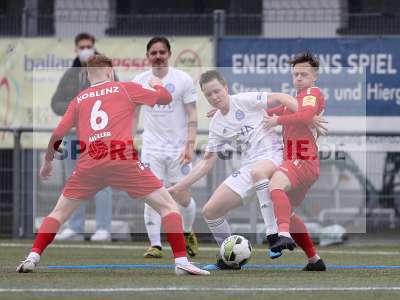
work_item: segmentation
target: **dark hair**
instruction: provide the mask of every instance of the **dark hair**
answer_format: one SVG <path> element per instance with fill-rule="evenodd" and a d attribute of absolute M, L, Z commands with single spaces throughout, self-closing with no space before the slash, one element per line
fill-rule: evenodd
<path fill-rule="evenodd" d="M 92 35 L 88 33 L 84 32 L 82 33 L 78 33 L 80 34 L 76 35 L 75 40 L 75 45 L 77 46 L 80 41 L 83 40 L 91 40 L 94 45 L 95 43 L 95 37 Z"/>
<path fill-rule="evenodd" d="M 98 54 L 94 54 L 96 55 L 92 55 L 88 60 L 87 65 L 88 68 L 95 67 L 111 67 L 113 66 L 112 61 L 111 59 L 104 55 Z"/>
<path fill-rule="evenodd" d="M 222 85 L 226 86 L 227 84 L 225 79 L 224 78 L 218 71 L 214 70 L 209 70 L 201 74 L 199 82 L 201 90 L 203 85 L 215 79 L 217 79 Z"/>
<path fill-rule="evenodd" d="M 312 53 L 308 52 L 303 52 L 305 53 L 301 53 L 295 56 L 293 60 L 289 61 L 293 68 L 296 64 L 303 63 L 309 63 L 312 68 L 317 72 L 319 68 L 319 62 L 318 60 Z"/>
<path fill-rule="evenodd" d="M 157 37 L 154 37 L 147 43 L 146 50 L 148 52 L 150 48 L 151 48 L 153 44 L 160 42 L 164 44 L 167 48 L 170 53 L 171 49 L 171 48 L 169 40 L 165 37 L 159 36 L 155 36 Z"/>

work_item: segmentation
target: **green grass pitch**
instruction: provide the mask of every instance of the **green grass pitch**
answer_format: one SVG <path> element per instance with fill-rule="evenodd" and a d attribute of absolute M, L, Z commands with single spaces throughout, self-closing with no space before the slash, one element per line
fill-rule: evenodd
<path fill-rule="evenodd" d="M 281 268 L 264 270 L 216 271 L 207 277 L 189 276 L 175 276 L 172 269 L 49 269 L 48 266 L 72 265 L 76 266 L 114 264 L 172 264 L 171 254 L 169 250 L 165 251 L 165 258 L 157 260 L 142 259 L 142 255 L 146 245 L 135 243 L 116 243 L 96 244 L 87 242 L 73 243 L 56 243 L 48 248 L 42 258 L 40 268 L 33 274 L 17 274 L 14 267 L 28 252 L 32 242 L 16 240 L 0 240 L 0 299 L 93 299 L 107 299 L 111 298 L 122 299 L 191 299 L 307 299 L 360 299 L 367 300 L 400 299 L 400 269 L 383 268 L 379 269 L 330 269 L 326 272 L 302 272 L 300 268 Z M 400 246 L 374 246 L 338 246 L 319 249 L 319 253 L 328 265 L 387 266 L 400 266 Z M 285 252 L 283 257 L 273 261 L 266 257 L 264 247 L 258 246 L 253 252 L 250 264 L 265 265 L 304 265 L 306 261 L 302 251 Z M 194 261 L 202 264 L 214 262 L 217 249 L 210 244 L 202 244 L 203 248 Z"/>

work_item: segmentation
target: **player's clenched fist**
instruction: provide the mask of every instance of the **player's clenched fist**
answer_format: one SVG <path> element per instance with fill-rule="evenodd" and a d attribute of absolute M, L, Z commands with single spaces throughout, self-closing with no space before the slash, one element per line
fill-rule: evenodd
<path fill-rule="evenodd" d="M 47 180 L 50 175 L 51 177 L 52 169 L 52 163 L 46 160 L 45 159 L 40 169 L 39 176 L 42 180 Z"/>
<path fill-rule="evenodd" d="M 269 129 L 274 127 L 278 125 L 278 117 L 276 116 L 264 116 L 263 122 L 264 124 L 264 128 Z"/>

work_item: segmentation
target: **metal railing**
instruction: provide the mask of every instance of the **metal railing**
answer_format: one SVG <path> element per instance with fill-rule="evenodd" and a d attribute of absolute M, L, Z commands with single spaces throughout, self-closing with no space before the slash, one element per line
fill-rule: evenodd
<path fill-rule="evenodd" d="M 400 152 L 387 152 L 384 147 L 382 151 L 368 152 L 364 158 L 366 166 L 360 166 L 358 158 L 351 153 L 331 153 L 330 159 L 325 155 L 321 163 L 321 177 L 307 196 L 307 205 L 302 205 L 299 211 L 309 221 L 328 223 L 332 221 L 345 224 L 351 223 L 356 216 L 366 216 L 367 226 L 371 229 L 378 229 L 384 227 L 392 228 L 399 225 L 400 215 Z M 24 135 L 29 135 L 35 132 L 49 133 L 51 128 L 42 128 L 18 127 L 7 128 L 1 127 L 0 133 L 6 132 L 12 135 L 14 141 L 12 149 L 0 149 L 0 209 L 0 235 L 11 235 L 15 237 L 28 236 L 34 232 L 34 221 L 45 216 L 54 205 L 65 180 L 63 176 L 62 163 L 55 168 L 55 175 L 53 181 L 42 185 L 37 179 L 38 168 L 44 149 L 34 149 L 30 147 L 23 147 L 21 143 Z M 240 162 L 234 158 L 229 160 L 219 160 L 215 168 L 203 181 L 193 187 L 193 194 L 198 206 L 198 217 L 201 221 L 200 210 L 217 186 L 233 171 L 239 166 Z M 126 196 L 116 192 L 113 196 L 114 210 L 114 219 L 119 220 L 129 221 L 136 231 L 144 231 L 142 202 L 132 203 Z M 261 223 L 261 217 L 258 212 L 257 201 L 252 201 L 246 209 L 240 209 L 233 211 L 230 215 L 230 219 L 233 224 L 247 224 L 252 232 L 257 231 L 257 223 Z M 379 143 L 379 137 L 399 139 L 400 134 L 375 134 L 367 134 L 367 142 Z M 201 228 L 200 232 L 208 232 L 204 222 L 197 222 Z M 197 150 L 197 159 L 201 158 L 202 152 Z M 201 131 L 202 136 L 206 136 L 207 132 Z M 258 218 L 250 217 L 258 214 Z M 339 159 L 333 157 L 338 154 Z M 93 213 L 93 209 L 88 212 Z"/>
<path fill-rule="evenodd" d="M 25 10 L 23 14 L 14 16 L 0 15 L 0 36 L 29 36 L 33 37 L 44 36 L 56 36 L 56 25 L 61 26 L 75 28 L 75 32 L 71 30 L 71 36 L 75 35 L 77 30 L 86 31 L 95 26 L 101 26 L 104 30 L 104 36 L 147 36 L 151 35 L 196 36 L 210 36 L 215 35 L 216 24 L 224 27 L 224 36 L 261 36 L 264 30 L 268 30 L 268 24 L 291 24 L 295 23 L 302 24 L 308 23 L 325 24 L 337 24 L 337 35 L 385 35 L 400 34 L 400 15 L 396 14 L 370 13 L 349 13 L 345 11 L 333 12 L 329 9 L 301 9 L 297 10 L 280 8 L 265 9 L 263 13 L 255 14 L 236 14 L 226 13 L 222 10 L 217 10 L 210 14 L 154 14 L 132 15 L 120 15 L 98 11 L 78 11 L 74 13 L 50 15 L 44 15 Z"/>

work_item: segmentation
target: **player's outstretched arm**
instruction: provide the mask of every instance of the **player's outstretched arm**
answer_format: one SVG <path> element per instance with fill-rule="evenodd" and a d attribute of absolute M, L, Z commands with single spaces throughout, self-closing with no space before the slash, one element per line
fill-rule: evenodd
<path fill-rule="evenodd" d="M 139 105 L 146 104 L 144 105 L 154 106 L 155 104 L 166 105 L 172 101 L 172 97 L 170 93 L 162 86 L 160 82 L 155 79 L 149 83 L 151 87 L 146 87 L 136 83 L 130 82 L 125 82 L 120 84 L 126 92 L 131 102 L 137 104 L 135 105 Z"/>
<path fill-rule="evenodd" d="M 184 108 L 186 116 L 187 124 L 187 138 L 185 143 L 185 147 L 180 156 L 180 160 L 181 164 L 186 164 L 191 162 L 193 158 L 194 149 L 197 132 L 197 113 L 196 104 L 197 103 L 194 102 L 190 103 L 184 104 Z"/>
<path fill-rule="evenodd" d="M 171 193 L 177 193 L 187 189 L 210 171 L 214 165 L 217 159 L 217 154 L 212 152 L 206 152 L 203 159 L 195 165 L 195 166 L 189 174 L 183 178 L 176 184 L 167 190 Z"/>
<path fill-rule="evenodd" d="M 268 93 L 268 107 L 277 105 L 275 104 L 280 104 L 285 106 L 289 108 L 292 112 L 297 112 L 298 110 L 298 104 L 297 100 L 293 97 L 287 94 L 283 93 Z"/>

